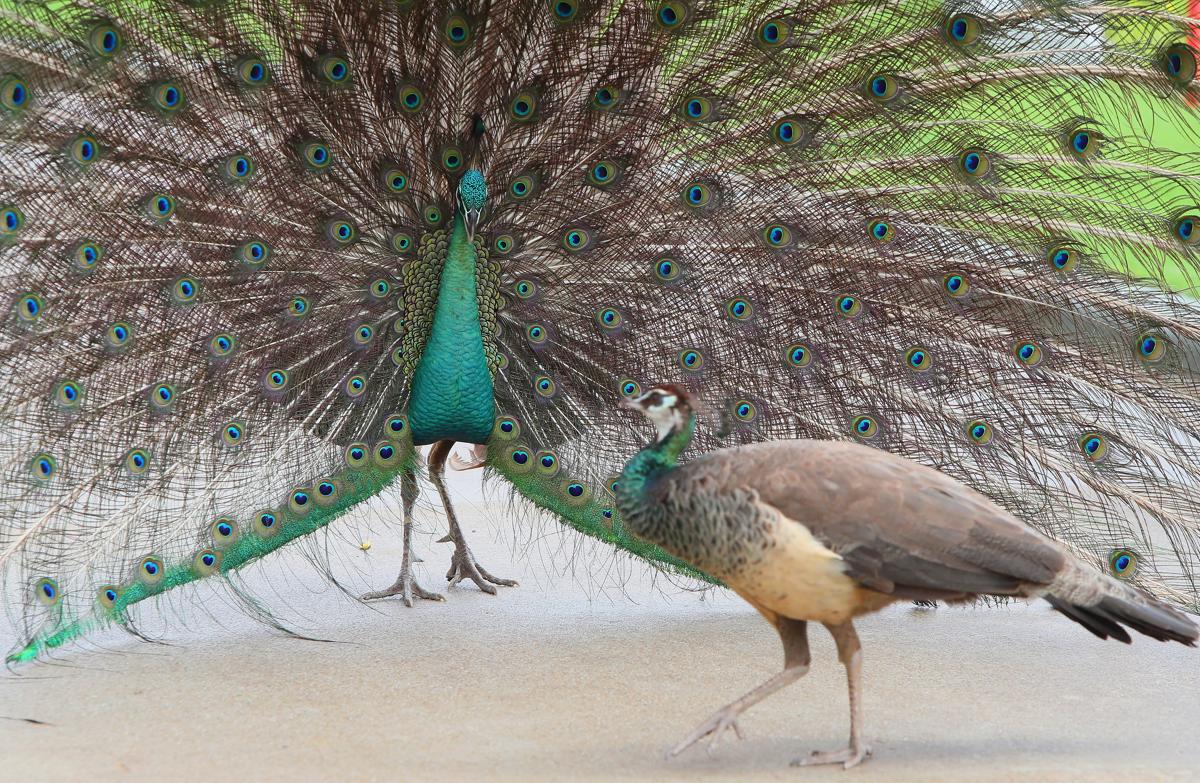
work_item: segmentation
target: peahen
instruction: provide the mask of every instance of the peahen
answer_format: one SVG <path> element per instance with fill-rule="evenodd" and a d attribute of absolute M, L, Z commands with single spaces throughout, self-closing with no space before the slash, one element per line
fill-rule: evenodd
<path fill-rule="evenodd" d="M 666 384 L 622 401 L 624 406 L 642 413 L 656 428 L 655 439 L 629 461 L 622 473 L 616 501 L 629 530 L 721 579 L 775 627 L 784 646 L 784 670 L 710 716 L 670 752 L 673 757 L 708 736 L 710 751 L 729 728 L 741 736 L 737 718 L 754 704 L 807 674 L 811 662 L 806 623 L 821 622 L 833 637 L 848 679 L 851 724 L 849 745 L 836 751 L 815 752 L 792 763 L 858 765 L 871 753 L 863 733 L 862 652 L 853 620 L 902 599 L 965 601 L 984 595 L 1041 599 L 1100 638 L 1131 642 L 1127 628 L 1159 640 L 1197 646 L 1200 626 L 1182 612 L 1078 561 L 1062 544 L 1047 539 L 960 482 L 920 464 L 857 443 L 787 440 L 713 451 L 680 465 L 679 458 L 695 436 L 697 421 L 691 396 L 679 386 Z"/>
<path fill-rule="evenodd" d="M 480 0 L 431 4 L 399 0 L 0 0 L 0 285 L 6 309 L 0 346 L 0 559 L 9 614 L 26 642 L 9 659 L 25 662 L 127 614 L 137 602 L 206 576 L 230 574 L 400 482 L 407 542 L 420 473 L 416 445 L 434 444 L 430 477 L 438 487 L 452 441 L 486 446 L 485 466 L 534 507 L 664 568 L 695 572 L 628 532 L 613 509 L 614 480 L 637 442 L 636 419 L 612 405 L 650 380 L 673 380 L 704 393 L 713 423 L 696 441 L 700 448 L 785 437 L 858 440 L 922 461 L 967 482 L 1092 563 L 1184 607 L 1198 607 L 1200 560 L 1200 169 L 1194 22 L 1179 3 L 1087 2 Z M 491 590 L 503 581 L 478 567 L 451 513 L 452 574 Z M 407 545 L 399 580 L 383 594 L 437 597 L 413 582 Z"/>

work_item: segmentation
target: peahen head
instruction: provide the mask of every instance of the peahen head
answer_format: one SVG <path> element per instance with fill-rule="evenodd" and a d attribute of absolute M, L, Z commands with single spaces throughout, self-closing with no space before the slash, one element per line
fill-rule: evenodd
<path fill-rule="evenodd" d="M 483 173 L 476 169 L 469 169 L 462 177 L 459 183 L 457 194 L 458 207 L 462 212 L 467 233 L 469 239 L 473 240 L 487 197 L 487 188 Z"/>
<path fill-rule="evenodd" d="M 656 426 L 656 443 L 661 443 L 674 434 L 689 433 L 695 409 L 691 395 L 681 387 L 671 384 L 664 384 L 652 388 L 639 395 L 623 399 L 620 404 L 623 408 L 639 411 Z"/>

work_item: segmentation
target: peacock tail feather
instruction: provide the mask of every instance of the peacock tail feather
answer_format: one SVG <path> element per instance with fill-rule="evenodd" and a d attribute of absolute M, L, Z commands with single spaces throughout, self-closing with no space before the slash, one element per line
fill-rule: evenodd
<path fill-rule="evenodd" d="M 493 475 L 568 524 L 672 570 L 687 567 L 624 532 L 612 505 L 612 482 L 641 439 L 637 421 L 614 404 L 649 383 L 680 381 L 709 401 L 699 449 L 772 437 L 856 438 L 924 462 L 972 484 L 1095 564 L 1181 605 L 1200 609 L 1200 176 L 1196 26 L 1181 3 L 1081 2 L 495 0 L 433 4 L 339 0 L 166 2 L 0 1 L 0 288 L 8 308 L 0 329 L 0 555 L 12 618 L 30 643 L 14 656 L 31 659 L 174 585 L 238 569 L 378 493 L 415 464 L 414 438 L 486 442 Z M 456 189 L 476 169 L 490 192 L 476 235 L 466 236 Z"/>

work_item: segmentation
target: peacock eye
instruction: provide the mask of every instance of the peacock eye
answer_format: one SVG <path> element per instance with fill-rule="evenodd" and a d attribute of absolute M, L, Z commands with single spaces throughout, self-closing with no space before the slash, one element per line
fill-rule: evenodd
<path fill-rule="evenodd" d="M 223 442 L 229 446 L 236 446 L 240 444 L 244 435 L 243 425 L 238 422 L 230 422 L 224 426 L 221 433 Z"/>
<path fill-rule="evenodd" d="M 685 205 L 694 209 L 703 209 L 713 203 L 716 197 L 716 191 L 713 185 L 707 182 L 699 181 L 687 184 L 683 190 L 683 197 Z"/>
<path fill-rule="evenodd" d="M 328 145 L 319 141 L 311 141 L 301 145 L 299 152 L 304 165 L 311 171 L 318 173 L 328 170 L 332 163 L 333 157 Z"/>
<path fill-rule="evenodd" d="M 397 94 L 399 106 L 406 112 L 410 113 L 415 113 L 421 110 L 424 104 L 424 98 L 423 93 L 416 85 L 410 84 L 405 84 L 400 87 Z"/>
<path fill-rule="evenodd" d="M 977 41 L 982 30 L 982 24 L 979 18 L 971 14 L 962 13 L 950 17 L 947 21 L 944 28 L 946 39 L 956 46 L 970 46 Z"/>
<path fill-rule="evenodd" d="M 597 310 L 595 317 L 597 324 L 603 329 L 607 331 L 616 331 L 623 325 L 623 318 L 620 312 L 614 308 L 608 307 L 603 307 Z"/>
<path fill-rule="evenodd" d="M 270 248 L 266 243 L 257 240 L 253 240 L 240 246 L 236 253 L 236 260 L 251 269 L 257 269 L 262 267 L 268 259 L 270 254 Z"/>
<path fill-rule="evenodd" d="M 579 253 L 589 248 L 593 243 L 593 237 L 590 231 L 584 228 L 571 228 L 564 232 L 562 236 L 562 245 L 569 253 Z"/>
<path fill-rule="evenodd" d="M 1036 366 L 1041 363 L 1044 357 L 1044 353 L 1042 348 L 1038 343 L 1031 341 L 1018 342 L 1014 347 L 1013 355 L 1021 365 L 1031 368 Z"/>
<path fill-rule="evenodd" d="M 682 104 L 682 114 L 685 120 L 696 123 L 702 123 L 710 121 L 716 118 L 715 104 L 709 97 L 700 95 L 693 95 L 685 98 Z"/>
<path fill-rule="evenodd" d="M 1096 432 L 1085 432 L 1078 440 L 1078 445 L 1081 453 L 1087 461 L 1096 462 L 1100 462 L 1107 456 L 1109 449 L 1108 439 L 1103 434 Z"/>
<path fill-rule="evenodd" d="M 965 150 L 958 158 L 958 165 L 960 172 L 970 179 L 976 180 L 984 178 L 991 170 L 991 162 L 986 152 L 976 149 Z"/>
<path fill-rule="evenodd" d="M 110 23 L 104 22 L 95 26 L 90 30 L 88 38 L 88 45 L 93 54 L 106 59 L 114 57 L 119 53 L 123 45 L 123 40 L 119 30 Z"/>
<path fill-rule="evenodd" d="M 364 467 L 367 463 L 369 458 L 369 454 L 364 444 L 351 444 L 346 450 L 345 455 L 345 459 L 348 466 L 352 468 L 359 468 Z"/>
<path fill-rule="evenodd" d="M 899 95 L 900 85 L 896 78 L 889 74 L 876 74 L 869 77 L 866 82 L 865 91 L 868 98 L 876 103 L 885 104 L 892 102 Z"/>
<path fill-rule="evenodd" d="M 389 242 L 393 251 L 401 255 L 405 254 L 411 250 L 413 243 L 412 235 L 402 231 L 396 231 L 391 236 Z"/>
<path fill-rule="evenodd" d="M 639 383 L 630 379 L 624 379 L 619 382 L 620 393 L 625 397 L 632 397 L 640 393 L 641 387 Z"/>
<path fill-rule="evenodd" d="M 431 227 L 435 227 L 440 226 L 443 220 L 442 212 L 440 208 L 434 205 L 430 205 L 425 208 L 423 212 L 423 216 L 425 223 Z"/>
<path fill-rule="evenodd" d="M 868 230 L 871 237 L 876 241 L 882 243 L 886 243 L 892 241 L 895 235 L 895 230 L 891 222 L 884 219 L 878 219 L 871 221 L 868 225 Z"/>
<path fill-rule="evenodd" d="M 579 5 L 578 0 L 549 0 L 549 5 L 556 20 L 563 22 L 568 22 L 574 19 L 579 11 Z"/>
<path fill-rule="evenodd" d="M 771 136 L 773 141 L 786 148 L 794 148 L 803 146 L 811 140 L 811 132 L 807 123 L 800 116 L 785 116 L 775 121 L 771 128 Z"/>
<path fill-rule="evenodd" d="M 509 234 L 499 234 L 493 241 L 493 248 L 496 253 L 500 255 L 506 255 L 512 250 L 515 245 L 515 240 L 513 236 Z"/>
<path fill-rule="evenodd" d="M 768 19 L 759 25 L 757 29 L 757 43 L 766 48 L 774 48 L 782 45 L 787 41 L 791 30 L 790 25 L 779 19 Z"/>
<path fill-rule="evenodd" d="M 870 439 L 875 437 L 878 433 L 879 429 L 877 421 L 872 417 L 868 415 L 864 415 L 856 418 L 852 424 L 852 431 L 858 437 L 864 439 Z"/>
<path fill-rule="evenodd" d="M 784 357 L 790 367 L 799 368 L 807 367 L 812 362 L 812 350 L 806 343 L 793 343 L 784 348 Z"/>
<path fill-rule="evenodd" d="M 732 411 L 735 417 L 740 421 L 747 424 L 757 418 L 757 409 L 754 403 L 748 400 L 739 400 L 734 403 L 732 407 Z"/>
<path fill-rule="evenodd" d="M 1175 236 L 1179 241 L 1188 246 L 1200 246 L 1200 215 L 1188 214 L 1176 220 L 1173 225 L 1173 232 Z"/>
<path fill-rule="evenodd" d="M 150 196 L 145 202 L 144 206 L 147 213 L 153 220 L 159 223 L 165 223 L 174 215 L 176 208 L 176 203 L 175 198 L 171 195 L 162 193 L 158 193 Z"/>
<path fill-rule="evenodd" d="M 976 419 L 967 423 L 966 430 L 969 439 L 974 443 L 978 445 L 985 445 L 993 438 L 993 429 L 990 423 L 982 419 Z"/>
<path fill-rule="evenodd" d="M 1113 576 L 1122 579 L 1128 579 L 1133 577 L 1137 571 L 1139 556 L 1131 550 L 1127 549 L 1119 549 L 1111 552 L 1108 560 L 1110 571 Z"/>
<path fill-rule="evenodd" d="M 244 88 L 259 88 L 269 84 L 271 75 L 267 63 L 258 57 L 248 57 L 238 61 L 236 68 L 237 76 Z"/>
<path fill-rule="evenodd" d="M 74 138 L 68 145 L 67 152 L 68 157 L 78 166 L 85 167 L 96 161 L 100 157 L 101 150 L 99 142 L 92 136 L 84 134 Z"/>
<path fill-rule="evenodd" d="M 43 483 L 47 483 L 55 476 L 58 470 L 58 463 L 54 456 L 46 453 L 39 453 L 34 456 L 29 464 L 29 473 L 36 482 Z"/>
<path fill-rule="evenodd" d="M 368 385 L 365 376 L 360 374 L 356 374 L 347 379 L 343 386 L 344 392 L 352 399 L 357 398 L 364 394 Z"/>
<path fill-rule="evenodd" d="M 678 360 L 682 369 L 689 372 L 698 372 L 704 367 L 704 358 L 701 352 L 695 349 L 685 349 L 678 354 Z"/>
<path fill-rule="evenodd" d="M 1046 254 L 1046 259 L 1054 270 L 1064 273 L 1074 271 L 1079 264 L 1080 254 L 1078 250 L 1070 245 L 1061 244 L 1050 247 Z"/>
<path fill-rule="evenodd" d="M 548 338 L 546 328 L 539 324 L 531 324 L 526 329 L 527 338 L 533 345 L 540 345 L 545 343 Z"/>
<path fill-rule="evenodd" d="M 952 272 L 944 277 L 942 286 L 945 293 L 951 297 L 956 298 L 961 298 L 966 296 L 970 289 L 969 281 L 965 274 L 956 272 Z"/>
<path fill-rule="evenodd" d="M 532 122 L 536 118 L 538 107 L 538 96 L 531 90 L 524 90 L 513 97 L 509 105 L 509 116 L 514 120 L 520 123 Z"/>
<path fill-rule="evenodd" d="M 20 77 L 16 75 L 8 75 L 0 79 L 0 106 L 11 112 L 20 112 L 28 107 L 30 100 L 30 93 L 26 82 Z"/>
<path fill-rule="evenodd" d="M 71 254 L 71 261 L 81 272 L 90 272 L 102 260 L 105 251 L 102 246 L 90 240 L 84 240 L 74 247 Z"/>
<path fill-rule="evenodd" d="M 782 224 L 771 224 L 764 230 L 762 235 L 768 246 L 775 248 L 783 248 L 789 245 L 792 240 L 792 233 L 789 227 Z"/>
<path fill-rule="evenodd" d="M 610 84 L 608 85 L 603 85 L 596 89 L 593 94 L 591 104 L 593 108 L 605 111 L 615 108 L 621 101 L 623 97 L 623 92 L 619 87 Z"/>
<path fill-rule="evenodd" d="M 914 347 L 905 352 L 905 362 L 907 367 L 914 372 L 927 372 L 933 365 L 933 361 L 929 353 L 925 348 L 919 347 Z"/>
<path fill-rule="evenodd" d="M 328 222 L 325 229 L 325 234 L 335 245 L 344 246 L 351 244 L 358 238 L 358 230 L 356 225 L 351 221 L 344 219 L 336 219 Z"/>
<path fill-rule="evenodd" d="M 268 390 L 273 391 L 281 391 L 287 387 L 289 379 L 289 375 L 287 371 L 283 369 L 268 370 L 264 377 L 264 382 Z"/>
<path fill-rule="evenodd" d="M 325 55 L 318 60 L 316 68 L 318 76 L 328 84 L 338 86 L 346 84 L 351 80 L 352 71 L 349 63 L 345 58 L 334 55 Z"/>
<path fill-rule="evenodd" d="M 841 294 L 835 300 L 835 309 L 838 315 L 845 319 L 851 319 L 855 318 L 861 314 L 862 308 L 861 300 L 854 296 L 849 294 Z"/>
<path fill-rule="evenodd" d="M 690 9 L 687 3 L 682 0 L 660 0 L 655 11 L 655 22 L 664 29 L 675 31 L 682 27 L 687 21 L 690 15 Z"/>
<path fill-rule="evenodd" d="M 657 278 L 661 281 L 666 282 L 670 282 L 675 280 L 679 277 L 681 270 L 679 263 L 675 260 L 670 258 L 664 258 L 657 261 L 655 267 L 655 273 Z"/>
<path fill-rule="evenodd" d="M 1167 340 L 1159 334 L 1154 332 L 1147 332 L 1138 336 L 1136 343 L 1137 347 L 1136 352 L 1141 360 L 1148 363 L 1154 363 L 1162 360 L 1166 353 L 1168 346 Z"/>
<path fill-rule="evenodd" d="M 466 18 L 460 14 L 454 14 L 447 19 L 444 29 L 444 35 L 447 42 L 454 48 L 461 48 L 466 46 L 471 42 L 472 36 L 472 29 L 470 24 Z"/>
<path fill-rule="evenodd" d="M 590 167 L 587 174 L 587 181 L 591 184 L 602 189 L 610 187 L 616 184 L 620 178 L 621 168 L 617 162 L 612 160 L 601 160 Z"/>
<path fill-rule="evenodd" d="M 182 87 L 169 81 L 152 86 L 150 92 L 150 102 L 157 110 L 164 114 L 174 114 L 185 107 L 185 97 Z"/>
<path fill-rule="evenodd" d="M 1195 52 L 1188 44 L 1178 43 L 1167 48 L 1162 57 L 1161 66 L 1166 74 L 1177 86 L 1188 87 L 1197 76 L 1197 60 Z"/>
<path fill-rule="evenodd" d="M 408 186 L 408 177 L 404 172 L 396 168 L 387 168 L 382 173 L 381 178 L 381 182 L 386 192 L 396 195 L 404 193 Z"/>
<path fill-rule="evenodd" d="M 732 320 L 736 322 L 745 322 L 750 320 L 754 312 L 754 308 L 748 300 L 741 298 L 734 298 L 725 303 L 725 314 Z"/>
<path fill-rule="evenodd" d="M 539 375 L 534 378 L 534 388 L 538 395 L 544 398 L 549 398 L 555 395 L 557 387 L 553 379 L 545 375 Z"/>

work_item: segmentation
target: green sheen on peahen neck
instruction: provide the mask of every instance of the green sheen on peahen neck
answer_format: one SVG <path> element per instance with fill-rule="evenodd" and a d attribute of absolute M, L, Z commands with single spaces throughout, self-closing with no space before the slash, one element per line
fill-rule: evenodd
<path fill-rule="evenodd" d="M 661 522 L 661 505 L 647 502 L 647 494 L 656 481 L 674 469 L 682 452 L 690 443 L 695 433 L 697 418 L 693 413 L 685 426 L 674 429 L 663 439 L 647 445 L 626 463 L 616 489 L 617 505 L 626 528 L 635 535 L 657 542 L 658 526 Z"/>
<path fill-rule="evenodd" d="M 492 376 L 487 363 L 479 312 L 475 245 L 468 237 L 462 213 L 456 211 L 440 281 L 434 318 L 429 337 L 413 377 L 408 411 L 414 442 L 419 445 L 446 439 L 469 443 L 485 443 L 493 428 L 495 413 Z"/>

